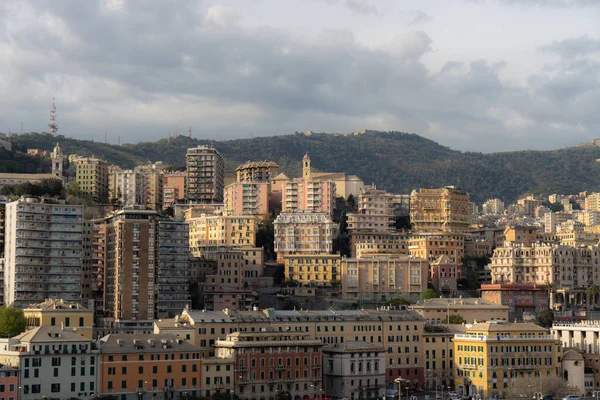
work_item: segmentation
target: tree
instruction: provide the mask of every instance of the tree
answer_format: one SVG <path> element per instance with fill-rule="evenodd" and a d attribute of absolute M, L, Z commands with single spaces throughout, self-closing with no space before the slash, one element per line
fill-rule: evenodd
<path fill-rule="evenodd" d="M 292 299 L 288 298 L 286 298 L 283 303 L 281 309 L 284 310 L 291 310 L 300 309 L 301 307 L 300 303 Z"/>
<path fill-rule="evenodd" d="M 27 323 L 22 310 L 11 306 L 9 307 L 0 307 L 0 336 L 5 338 L 8 337 L 12 337 L 24 332 L 27 326 Z"/>
<path fill-rule="evenodd" d="M 413 303 L 412 302 L 405 298 L 401 297 L 396 297 L 398 298 L 393 298 L 384 303 L 384 306 L 390 306 L 397 307 L 410 305 Z"/>
<path fill-rule="evenodd" d="M 431 289 L 427 289 L 423 292 L 422 293 L 421 298 L 424 300 L 430 299 L 438 297 L 438 295 L 435 290 L 430 288 Z"/>
<path fill-rule="evenodd" d="M 520 376 L 510 380 L 508 391 L 510 395 L 507 397 L 521 397 L 529 399 L 534 398 L 534 394 L 541 391 L 544 395 L 548 394 L 558 399 L 570 393 L 567 382 L 559 376 L 520 377 Z"/>
<path fill-rule="evenodd" d="M 461 315 L 457 314 L 452 314 L 446 319 L 446 323 L 449 324 L 461 324 L 466 323 L 466 321 Z"/>
<path fill-rule="evenodd" d="M 588 286 L 586 290 L 587 300 L 586 302 L 588 309 L 591 309 L 594 304 L 595 306 L 595 299 L 597 294 L 600 294 L 600 288 L 599 286 L 595 284 L 590 284 L 592 285 Z"/>
<path fill-rule="evenodd" d="M 539 318 L 540 324 L 544 325 L 545 326 L 551 326 L 554 319 L 554 314 L 552 310 L 546 309 L 542 310 L 539 314 Z"/>

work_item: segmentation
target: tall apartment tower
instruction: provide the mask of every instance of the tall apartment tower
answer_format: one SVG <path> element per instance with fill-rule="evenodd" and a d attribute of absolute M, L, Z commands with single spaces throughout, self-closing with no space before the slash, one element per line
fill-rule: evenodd
<path fill-rule="evenodd" d="M 81 192 L 88 195 L 96 202 L 108 202 L 108 186 L 109 180 L 108 169 L 108 165 L 106 161 L 93 157 L 80 157 L 75 159 L 74 163 L 76 167 L 76 180 L 79 184 L 79 188 Z"/>
<path fill-rule="evenodd" d="M 124 209 L 109 215 L 106 219 L 104 277 L 104 309 L 111 317 L 121 320 L 142 320 L 173 316 L 189 303 L 189 285 L 190 273 L 189 269 L 188 224 L 181 222 L 163 221 L 157 211 L 142 209 Z"/>
<path fill-rule="evenodd" d="M 195 203 L 219 203 L 223 202 L 224 179 L 224 162 L 222 156 L 218 153 L 216 149 L 206 146 L 197 146 L 199 147 L 187 149 L 186 160 L 187 178 L 186 200 Z"/>
<path fill-rule="evenodd" d="M 12 304 L 16 307 L 25 307 L 32 303 L 39 303 L 48 298 L 61 298 L 68 301 L 81 301 L 82 277 L 82 264 L 83 206 L 31 197 L 24 197 L 6 205 L 5 292 L 5 304 Z"/>

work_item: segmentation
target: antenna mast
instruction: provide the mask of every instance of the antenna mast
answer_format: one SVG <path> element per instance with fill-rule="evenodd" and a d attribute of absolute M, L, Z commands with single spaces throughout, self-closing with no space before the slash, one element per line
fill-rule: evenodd
<path fill-rule="evenodd" d="M 191 125 L 188 130 L 188 137 L 192 137 L 192 132 Z"/>
<path fill-rule="evenodd" d="M 53 96 L 51 112 L 50 113 L 50 122 L 48 125 L 50 132 L 53 136 L 57 136 L 56 135 L 58 128 L 58 127 L 56 123 L 56 114 L 55 97 Z"/>

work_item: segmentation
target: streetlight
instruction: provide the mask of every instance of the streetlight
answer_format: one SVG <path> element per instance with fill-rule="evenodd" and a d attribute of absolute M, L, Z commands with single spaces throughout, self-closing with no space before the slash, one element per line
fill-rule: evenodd
<path fill-rule="evenodd" d="M 543 396 L 542 392 L 534 392 L 533 397 L 534 400 L 540 400 L 544 397 Z"/>
<path fill-rule="evenodd" d="M 399 377 L 394 380 L 394 383 L 396 383 L 398 387 L 398 400 L 402 399 L 401 398 L 401 387 L 402 381 L 403 381 L 401 377 Z"/>
<path fill-rule="evenodd" d="M 593 394 L 593 398 L 594 396 L 597 400 L 600 399 L 600 390 L 593 390 L 592 392 Z"/>

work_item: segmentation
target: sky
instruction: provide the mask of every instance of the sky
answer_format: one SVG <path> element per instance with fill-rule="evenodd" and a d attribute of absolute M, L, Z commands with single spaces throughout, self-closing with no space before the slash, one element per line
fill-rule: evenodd
<path fill-rule="evenodd" d="M 171 1 L 135 0 L 1 0 L 0 13 L 0 132 L 36 131 L 47 131 L 52 97 L 56 97 L 58 133 L 70 137 L 100 141 L 137 143 L 167 137 L 170 132 L 186 134 L 190 126 L 195 138 L 219 140 L 288 134 L 298 131 L 345 133 L 365 129 L 416 133 L 457 150 L 489 152 L 530 149 L 556 149 L 600 138 L 600 0 L 175 0 Z"/>

